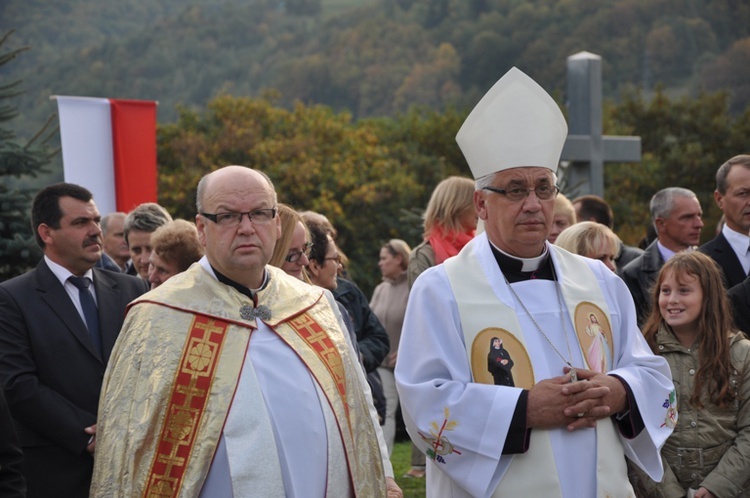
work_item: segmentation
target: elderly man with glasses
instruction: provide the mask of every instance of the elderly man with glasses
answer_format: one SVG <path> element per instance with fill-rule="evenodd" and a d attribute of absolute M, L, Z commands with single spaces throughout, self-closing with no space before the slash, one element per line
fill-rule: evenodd
<path fill-rule="evenodd" d="M 601 262 L 574 255 L 547 243 L 557 193 L 556 170 L 568 129 L 556 102 L 538 85 L 515 67 L 499 80 L 466 119 L 456 138 L 477 182 L 473 202 L 486 230 L 466 245 L 458 255 L 422 273 L 412 286 L 402 331 L 395 374 L 405 420 L 411 438 L 427 456 L 427 496 L 444 497 L 532 496 L 539 497 L 634 497 L 627 475 L 625 454 L 658 481 L 663 472 L 659 451 L 675 422 L 673 383 L 665 360 L 652 354 L 637 327 L 632 299 L 624 283 Z M 486 363 L 493 338 L 500 340 L 512 359 L 513 385 L 496 385 Z M 594 340 L 585 330 L 593 313 L 602 329 L 611 370 L 588 364 L 586 354 Z"/>
<path fill-rule="evenodd" d="M 97 453 L 92 497 L 167 496 L 226 497 L 265 496 L 402 496 L 395 482 L 365 379 L 351 346 L 322 290 L 294 278 L 268 263 L 281 232 L 275 189 L 266 174 L 241 166 L 228 166 L 207 175 L 198 184 L 196 225 L 206 256 L 186 271 L 173 277 L 143 298 L 132 303 L 104 382 L 98 431 L 101 452 Z"/>

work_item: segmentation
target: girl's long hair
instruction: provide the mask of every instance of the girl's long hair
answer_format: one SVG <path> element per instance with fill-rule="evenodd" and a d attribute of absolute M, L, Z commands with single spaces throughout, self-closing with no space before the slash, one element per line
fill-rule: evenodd
<path fill-rule="evenodd" d="M 732 315 L 723 282 L 722 271 L 712 258 L 697 251 L 677 253 L 663 265 L 651 292 L 652 304 L 650 314 L 643 329 L 644 336 L 655 354 L 660 354 L 656 342 L 656 335 L 660 327 L 672 331 L 661 315 L 658 302 L 661 286 L 668 273 L 674 274 L 679 284 L 688 276 L 696 278 L 703 292 L 703 299 L 701 312 L 698 318 L 698 339 L 699 367 L 696 373 L 693 392 L 689 402 L 696 408 L 702 408 L 701 395 L 705 384 L 710 402 L 720 407 L 727 407 L 735 400 L 735 392 L 730 383 L 730 378 L 734 367 L 731 363 L 729 333 L 734 330 Z"/>

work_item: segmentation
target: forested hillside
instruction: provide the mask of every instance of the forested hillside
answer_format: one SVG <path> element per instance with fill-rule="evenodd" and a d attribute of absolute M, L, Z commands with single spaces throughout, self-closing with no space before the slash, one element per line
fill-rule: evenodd
<path fill-rule="evenodd" d="M 750 118 L 750 3 L 738 0 L 368 0 L 148 0 L 68 0 L 64 1 L 6 0 L 0 3 L 0 31 L 17 30 L 10 40 L 17 48 L 28 44 L 32 48 L 0 72 L 0 87 L 21 77 L 27 93 L 13 99 L 21 114 L 12 123 L 21 136 L 32 136 L 56 109 L 48 95 L 61 94 L 158 100 L 161 125 L 158 132 L 159 201 L 177 216 L 192 218 L 196 180 L 211 168 L 232 163 L 262 168 L 274 179 L 284 200 L 299 208 L 324 211 L 339 229 L 341 246 L 352 258 L 351 273 L 368 293 L 379 278 L 374 264 L 381 241 L 400 236 L 413 245 L 420 241 L 419 215 L 436 183 L 447 175 L 469 173 L 453 138 L 467 111 L 501 74 L 514 64 L 530 74 L 564 104 L 566 57 L 585 49 L 603 56 L 605 133 L 642 136 L 643 155 L 641 163 L 606 166 L 604 193 L 614 208 L 618 234 L 628 243 L 636 244 L 649 224 L 648 201 L 657 189 L 676 184 L 695 190 L 705 213 L 704 241 L 709 239 L 719 215 L 712 196 L 716 167 L 730 156 L 747 151 Z M 562 185 L 567 195 L 576 195 L 571 186 Z"/>
<path fill-rule="evenodd" d="M 420 103 L 435 109 L 472 104 L 506 69 L 516 64 L 560 97 L 565 87 L 565 57 L 584 49 L 604 56 L 604 95 L 615 99 L 626 85 L 650 89 L 660 82 L 673 93 L 731 89 L 733 111 L 743 110 L 750 101 L 750 3 L 740 0 L 531 0 L 152 0 L 145 2 L 130 0 L 7 0 L 0 3 L 0 28 L 18 30 L 11 42 L 33 48 L 15 70 L 24 78 L 28 94 L 20 104 L 22 132 L 34 130 L 54 109 L 49 94 L 66 94 L 159 100 L 160 122 L 175 121 L 177 103 L 203 108 L 211 97 L 221 93 L 255 97 L 270 89 L 280 92 L 280 103 L 289 108 L 295 100 L 328 105 L 335 110 L 349 110 L 355 117 L 388 116 Z"/>

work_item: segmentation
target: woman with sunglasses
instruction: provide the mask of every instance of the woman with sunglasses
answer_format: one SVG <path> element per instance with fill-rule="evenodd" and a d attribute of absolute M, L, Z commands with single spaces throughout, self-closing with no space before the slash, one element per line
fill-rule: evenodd
<path fill-rule="evenodd" d="M 277 241 L 269 264 L 282 269 L 288 274 L 306 282 L 311 283 L 305 269 L 309 263 L 309 258 L 312 245 L 309 232 L 301 217 L 294 209 L 287 205 L 279 203 L 278 210 L 282 228 L 281 236 Z"/>

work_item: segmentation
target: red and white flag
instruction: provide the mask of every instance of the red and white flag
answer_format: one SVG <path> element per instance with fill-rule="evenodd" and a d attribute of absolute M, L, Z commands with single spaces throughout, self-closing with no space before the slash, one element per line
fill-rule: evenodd
<path fill-rule="evenodd" d="M 98 209 L 102 215 L 117 211 L 128 212 L 142 202 L 157 202 L 156 139 L 156 101 L 147 101 L 63 96 L 55 96 L 58 104 L 65 181 L 83 186 L 92 192 Z"/>

